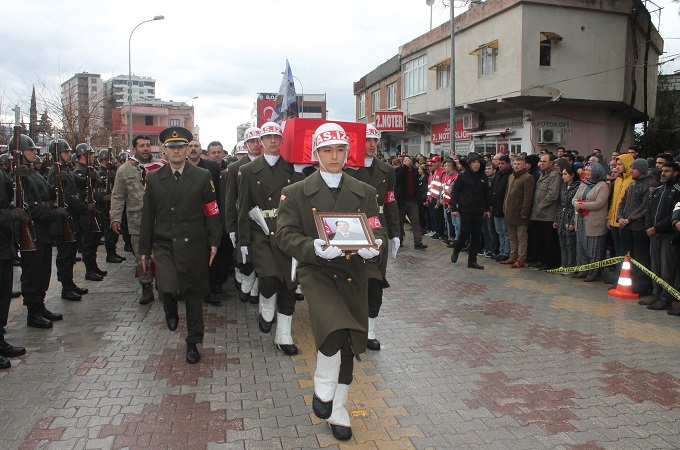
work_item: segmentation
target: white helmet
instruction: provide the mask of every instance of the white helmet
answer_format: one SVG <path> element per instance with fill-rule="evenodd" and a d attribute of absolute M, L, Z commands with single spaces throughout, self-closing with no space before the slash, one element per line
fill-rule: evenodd
<path fill-rule="evenodd" d="M 314 152 L 319 148 L 325 146 L 338 144 L 347 146 L 346 160 L 349 153 L 349 139 L 344 129 L 338 124 L 329 122 L 318 127 L 312 137 L 312 161 L 317 161 L 318 159 L 314 156 Z"/>
<path fill-rule="evenodd" d="M 246 148 L 243 140 L 237 142 L 236 147 L 235 154 L 247 154 L 248 152 L 247 148 Z"/>
<path fill-rule="evenodd" d="M 370 124 L 369 123 L 366 127 L 366 139 L 376 139 L 380 140 L 381 138 L 381 132 L 377 130 L 377 129 L 374 125 Z"/>
<path fill-rule="evenodd" d="M 256 127 L 250 127 L 245 130 L 244 135 L 244 141 L 248 141 L 252 139 L 256 139 L 260 137 L 261 136 L 261 132 L 260 128 Z"/>
<path fill-rule="evenodd" d="M 283 137 L 283 133 L 282 129 L 280 125 L 274 122 L 268 122 L 264 124 L 263 124 L 261 128 L 261 135 L 259 136 L 272 135 L 277 135 Z"/>

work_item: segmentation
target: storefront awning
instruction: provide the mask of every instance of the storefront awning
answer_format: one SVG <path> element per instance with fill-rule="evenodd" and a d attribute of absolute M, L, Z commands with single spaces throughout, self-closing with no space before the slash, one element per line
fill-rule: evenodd
<path fill-rule="evenodd" d="M 549 40 L 553 42 L 558 42 L 564 40 L 561 36 L 556 33 L 552 32 L 541 32 L 540 35 L 540 40 L 542 41 Z"/>
<path fill-rule="evenodd" d="M 495 40 L 479 46 L 479 47 L 469 53 L 471 55 L 476 55 L 482 50 L 483 50 L 487 48 L 492 48 L 497 49 L 498 47 L 498 40 Z"/>
<path fill-rule="evenodd" d="M 473 137 L 493 137 L 504 136 L 515 133 L 511 128 L 504 128 L 502 129 L 495 129 L 472 132 L 468 133 Z"/>

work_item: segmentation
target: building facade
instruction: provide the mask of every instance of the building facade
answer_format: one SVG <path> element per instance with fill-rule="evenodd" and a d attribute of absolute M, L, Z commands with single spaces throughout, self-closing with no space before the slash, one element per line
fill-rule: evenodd
<path fill-rule="evenodd" d="M 298 108 L 299 117 L 325 120 L 327 112 L 326 94 L 300 94 L 296 96 Z M 264 123 L 271 120 L 274 109 L 276 103 L 277 93 L 259 93 L 251 114 L 251 123 L 255 123 L 259 127 Z"/>
<path fill-rule="evenodd" d="M 65 127 L 80 135 L 95 135 L 103 125 L 104 109 L 103 83 L 100 74 L 83 72 L 76 74 L 61 85 L 62 118 Z"/>
<path fill-rule="evenodd" d="M 151 101 L 156 100 L 156 80 L 150 77 L 140 76 L 131 76 L 132 86 L 132 100 L 133 104 L 142 101 Z M 104 84 L 105 94 L 108 95 L 113 92 L 116 107 L 120 107 L 129 103 L 128 75 L 118 75 L 107 80 Z"/>
<path fill-rule="evenodd" d="M 597 148 L 609 154 L 621 141 L 623 146 L 632 145 L 634 124 L 654 115 L 659 57 L 663 50 L 663 42 L 642 3 L 611 2 L 576 0 L 561 0 L 558 4 L 540 0 L 488 0 L 471 6 L 469 10 L 455 18 L 455 39 L 456 153 L 463 154 L 473 151 L 494 153 L 525 152 L 536 153 L 543 148 L 555 150 L 559 145 L 586 154 Z M 377 111 L 395 109 L 403 110 L 407 119 L 404 131 L 384 133 L 381 151 L 393 154 L 399 151 L 410 154 L 449 154 L 449 117 L 451 101 L 451 34 L 448 22 L 399 47 L 397 55 L 354 83 L 358 121 L 372 123 Z"/>
<path fill-rule="evenodd" d="M 133 135 L 144 134 L 151 138 L 152 152 L 158 153 L 160 149 L 159 135 L 162 130 L 171 126 L 180 126 L 193 131 L 195 139 L 200 139 L 199 132 L 194 120 L 194 107 L 180 102 L 168 104 L 168 101 L 157 105 L 153 104 L 148 105 L 136 104 L 132 106 L 132 127 Z M 112 115 L 113 131 L 126 141 L 129 134 L 129 109 L 127 105 L 119 108 L 114 108 Z"/>

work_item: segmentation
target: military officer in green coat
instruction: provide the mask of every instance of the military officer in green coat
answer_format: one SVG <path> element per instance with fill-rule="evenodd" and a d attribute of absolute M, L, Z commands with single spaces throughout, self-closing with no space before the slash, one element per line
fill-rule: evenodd
<path fill-rule="evenodd" d="M 319 237 L 312 212 L 365 213 L 379 245 L 386 241 L 387 235 L 378 218 L 378 207 L 374 188 L 349 176 L 342 171 L 349 149 L 349 141 L 343 128 L 334 123 L 326 123 L 318 128 L 313 137 L 313 159 L 319 160 L 319 170 L 297 184 L 283 189 L 279 208 L 276 240 L 283 251 L 298 261 L 297 276 L 309 306 L 310 322 L 317 350 L 317 363 L 314 379 L 313 411 L 319 417 L 327 420 L 335 437 L 341 440 L 349 439 L 352 435 L 349 415 L 346 409 L 349 387 L 353 377 L 353 358 L 366 351 L 368 322 L 367 278 L 366 261 L 376 261 L 380 255 L 379 250 L 374 248 L 362 248 L 355 254 L 344 254 L 337 246 L 322 247 L 326 242 Z"/>
<path fill-rule="evenodd" d="M 170 163 L 148 174 L 144 196 L 139 241 L 143 270 L 147 268 L 152 255 L 156 265 L 156 276 L 158 289 L 164 308 L 167 326 L 173 332 L 178 326 L 178 299 L 185 300 L 188 335 L 186 361 L 192 365 L 201 359 L 196 345 L 203 342 L 204 327 L 203 318 L 203 299 L 210 290 L 209 281 L 209 267 L 214 258 L 221 239 L 221 225 L 211 173 L 186 162 L 188 142 L 192 140 L 191 132 L 181 127 L 171 127 L 162 131 L 159 136 L 164 145 Z"/>
<path fill-rule="evenodd" d="M 284 160 L 280 153 L 280 149 L 283 139 L 281 127 L 273 122 L 266 122 L 261 128 L 261 139 L 264 146 L 264 154 L 250 163 L 242 166 L 239 171 L 238 218 L 238 242 L 241 252 L 241 262 L 245 264 L 252 259 L 259 281 L 259 309 L 258 324 L 261 332 L 270 333 L 278 306 L 277 327 L 274 342 L 286 355 L 294 355 L 298 352 L 291 335 L 292 316 L 295 310 L 295 285 L 291 279 L 291 259 L 281 251 L 274 238 L 277 225 L 277 213 L 282 189 L 300 180 L 302 176 L 296 173 L 292 164 Z"/>
<path fill-rule="evenodd" d="M 377 146 L 380 139 L 380 133 L 374 126 L 369 124 L 366 129 L 366 139 L 364 167 L 346 167 L 345 172 L 351 176 L 372 186 L 376 189 L 376 199 L 378 204 L 380 221 L 387 229 L 392 246 L 391 254 L 395 257 L 400 246 L 400 240 L 399 213 L 394 194 L 396 179 L 394 167 L 375 157 Z M 387 249 L 387 241 L 385 241 L 381 250 L 381 258 L 377 264 L 367 264 L 368 280 L 368 300 L 369 304 L 368 337 L 367 348 L 371 350 L 380 350 L 380 342 L 376 339 L 375 330 L 375 323 L 381 308 L 384 288 L 389 287 L 386 277 L 386 269 L 388 260 Z"/>

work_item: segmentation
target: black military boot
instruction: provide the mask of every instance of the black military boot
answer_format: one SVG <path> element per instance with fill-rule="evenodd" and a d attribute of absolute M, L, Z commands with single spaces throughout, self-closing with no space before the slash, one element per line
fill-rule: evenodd
<path fill-rule="evenodd" d="M 7 358 L 0 356 L 0 370 L 7 369 L 11 368 L 11 363 Z"/>
<path fill-rule="evenodd" d="M 38 305 L 30 304 L 26 306 L 28 310 L 27 319 L 27 326 L 35 328 L 47 329 L 53 327 L 52 321 L 46 318 L 41 314 L 41 310 Z"/>
<path fill-rule="evenodd" d="M 4 340 L 4 335 L 0 335 L 0 356 L 6 358 L 15 358 L 25 354 L 26 353 L 26 349 L 22 347 L 17 347 L 13 346 Z"/>
<path fill-rule="evenodd" d="M 103 270 L 100 269 L 95 260 L 94 265 L 94 269 L 99 275 L 103 277 L 107 275 L 108 273 L 107 271 Z"/>
<path fill-rule="evenodd" d="M 139 303 L 143 305 L 148 304 L 154 301 L 154 299 L 153 288 L 151 284 L 142 284 L 142 295 L 139 301 Z"/>
<path fill-rule="evenodd" d="M 103 276 L 97 271 L 97 267 L 95 262 L 91 261 L 84 261 L 86 269 L 85 278 L 86 280 L 95 281 L 103 281 Z"/>
<path fill-rule="evenodd" d="M 63 320 L 63 315 L 60 313 L 54 313 L 50 311 L 46 308 L 44 304 L 42 304 L 41 307 L 41 315 L 45 318 L 53 322 L 55 321 L 59 321 Z"/>
<path fill-rule="evenodd" d="M 116 254 L 115 249 L 114 251 L 108 252 L 107 253 L 106 262 L 109 263 L 122 263 L 122 261 L 126 260 L 126 258 Z"/>
<path fill-rule="evenodd" d="M 77 294 L 72 288 L 68 288 L 64 287 L 63 288 L 61 292 L 61 298 L 65 300 L 72 301 L 79 301 L 82 299 L 81 295 Z"/>

